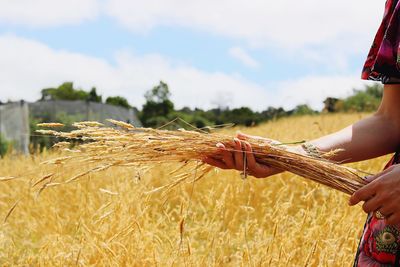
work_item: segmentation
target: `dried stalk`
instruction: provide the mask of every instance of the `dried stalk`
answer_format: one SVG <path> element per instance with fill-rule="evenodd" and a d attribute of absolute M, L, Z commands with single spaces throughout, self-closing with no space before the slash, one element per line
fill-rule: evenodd
<path fill-rule="evenodd" d="M 228 150 L 235 151 L 232 142 L 232 136 L 216 133 L 210 133 L 181 130 L 174 131 L 145 128 L 137 128 L 124 122 L 109 120 L 116 128 L 108 127 L 96 122 L 82 122 L 73 124 L 79 129 L 69 132 L 61 132 L 48 130 L 40 132 L 72 140 L 77 139 L 87 141 L 73 150 L 64 147 L 70 143 L 63 142 L 57 146 L 71 154 L 70 156 L 62 157 L 46 162 L 48 164 L 65 164 L 94 163 L 94 167 L 71 178 L 66 182 L 71 182 L 88 173 L 101 171 L 116 166 L 145 166 L 168 162 L 177 162 L 186 163 L 190 161 L 201 161 L 207 156 L 219 157 L 216 144 L 220 142 L 225 144 Z M 287 150 L 284 146 L 274 145 L 258 139 L 249 139 L 257 162 L 269 165 L 280 169 L 285 170 L 330 187 L 350 195 L 368 182 L 359 176 L 357 171 L 328 160 L 298 154 Z M 210 171 L 208 167 L 201 165 L 200 171 Z"/>

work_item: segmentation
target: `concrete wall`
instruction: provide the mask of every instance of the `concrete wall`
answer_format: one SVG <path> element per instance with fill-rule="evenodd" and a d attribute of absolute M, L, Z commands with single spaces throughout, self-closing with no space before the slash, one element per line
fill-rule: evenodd
<path fill-rule="evenodd" d="M 35 118 L 39 118 L 44 116 L 50 121 L 56 121 L 57 118 L 64 115 L 72 116 L 75 121 L 94 121 L 105 122 L 106 119 L 112 119 L 119 120 L 131 123 L 137 127 L 141 126 L 141 124 L 133 109 L 129 109 L 121 107 L 100 103 L 80 101 L 66 101 L 59 100 L 55 101 L 40 101 L 29 104 L 30 115 Z"/>
<path fill-rule="evenodd" d="M 29 153 L 30 128 L 29 125 L 29 118 L 39 119 L 43 118 L 47 121 L 51 121 L 56 122 L 58 118 L 65 116 L 72 122 L 83 121 L 94 121 L 105 122 L 106 119 L 113 119 L 128 122 L 140 128 L 141 124 L 134 110 L 106 104 L 81 101 L 40 101 L 32 103 L 22 102 L 14 102 L 0 105 L 0 132 L 6 140 L 10 141 L 14 144 L 13 148 L 24 153 Z"/>
<path fill-rule="evenodd" d="M 29 115 L 28 104 L 22 101 L 20 102 L 16 102 L 0 105 L 0 132 L 6 140 L 12 142 L 15 149 L 24 153 L 28 153 L 29 140 L 30 136 L 29 119 Z"/>

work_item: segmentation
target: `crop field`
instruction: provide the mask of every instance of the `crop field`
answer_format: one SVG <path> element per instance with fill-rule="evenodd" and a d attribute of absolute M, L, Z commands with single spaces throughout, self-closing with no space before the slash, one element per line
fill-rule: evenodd
<path fill-rule="evenodd" d="M 85 176 L 73 183 L 47 188 L 38 193 L 39 185 L 33 184 L 50 172 L 49 167 L 39 163 L 60 155 L 55 152 L 48 151 L 31 157 L 11 155 L 0 160 L 0 224 L 0 266 L 264 266 L 351 266 L 366 216 L 359 206 L 351 208 L 347 205 L 348 196 L 289 173 L 285 173 L 264 179 L 249 178 L 243 181 L 237 171 L 214 170 L 198 181 L 181 183 L 170 190 L 151 191 L 176 179 L 170 172 L 178 167 L 168 163 L 155 166 L 149 170 L 118 167 Z M 287 118 L 250 128 L 224 129 L 233 136 L 238 129 L 249 134 L 264 136 L 285 142 L 308 140 L 341 129 L 368 114 L 338 114 Z M 375 173 L 382 169 L 390 156 L 350 165 L 366 172 Z M 61 167 L 57 170 L 67 177 L 84 166 L 75 166 L 71 170 Z M 190 173 L 196 178 L 196 168 L 187 168 Z M 20 178 L 6 179 L 11 176 Z"/>

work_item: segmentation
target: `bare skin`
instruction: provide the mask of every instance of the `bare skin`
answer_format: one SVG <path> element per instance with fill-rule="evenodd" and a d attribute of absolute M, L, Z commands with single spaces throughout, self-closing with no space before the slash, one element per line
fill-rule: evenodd
<path fill-rule="evenodd" d="M 333 160 L 345 163 L 355 162 L 369 159 L 396 152 L 400 147 L 400 85 L 385 85 L 383 97 L 379 108 L 372 116 L 361 120 L 335 133 L 318 138 L 308 142 L 314 145 L 322 152 L 327 152 L 337 149 L 344 149 L 344 151 L 334 156 Z M 380 211 L 385 217 L 388 224 L 400 224 L 400 166 L 392 166 L 386 170 L 369 178 L 371 182 L 353 194 L 350 199 L 349 205 L 355 205 L 360 202 L 364 202 L 363 208 L 365 212 Z M 203 160 L 204 162 L 222 169 L 232 169 L 243 171 L 244 165 L 244 155 L 241 151 L 246 152 L 247 170 L 250 175 L 259 178 L 264 178 L 281 172 L 283 171 L 259 163 L 255 160 L 251 146 L 246 140 L 251 136 L 239 133 L 233 141 L 238 152 L 229 152 L 222 143 L 217 144 L 221 160 L 209 157 Z M 300 146 L 291 148 L 298 153 L 305 153 Z M 275 140 L 266 139 L 267 141 L 276 142 Z"/>

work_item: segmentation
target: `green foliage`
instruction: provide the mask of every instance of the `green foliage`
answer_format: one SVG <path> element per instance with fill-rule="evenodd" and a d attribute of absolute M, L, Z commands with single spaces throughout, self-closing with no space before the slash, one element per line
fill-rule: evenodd
<path fill-rule="evenodd" d="M 375 83 L 375 84 L 370 86 L 366 86 L 365 90 L 367 94 L 375 97 L 381 99 L 383 96 L 383 86 L 381 84 Z"/>
<path fill-rule="evenodd" d="M 6 140 L 2 134 L 0 134 L 0 156 L 3 157 L 4 157 L 4 156 L 8 151 L 8 147 L 9 149 L 10 142 Z"/>
<path fill-rule="evenodd" d="M 102 96 L 97 94 L 96 88 L 94 87 L 93 87 L 88 94 L 87 98 L 86 100 L 90 102 L 94 102 L 101 103 L 102 101 Z"/>
<path fill-rule="evenodd" d="M 156 127 L 161 125 L 159 124 L 165 121 L 160 118 L 166 118 L 170 117 L 170 115 L 174 110 L 174 106 L 173 102 L 169 99 L 170 95 L 169 89 L 167 84 L 161 81 L 160 81 L 159 85 L 155 86 L 150 90 L 145 93 L 146 103 L 142 106 L 142 111 L 139 115 L 140 120 L 145 127 Z"/>
<path fill-rule="evenodd" d="M 41 100 L 87 100 L 89 96 L 89 93 L 83 90 L 79 89 L 74 89 L 73 84 L 72 82 L 65 82 L 58 87 L 56 88 L 51 88 L 43 89 L 41 92 L 42 95 Z"/>
<path fill-rule="evenodd" d="M 353 90 L 353 94 L 346 98 L 342 99 L 328 98 L 324 101 L 325 107 L 324 111 L 331 112 L 372 112 L 378 109 L 383 95 L 383 86 L 379 84 L 375 84 L 366 86 L 363 90 Z"/>
<path fill-rule="evenodd" d="M 250 108 L 246 107 L 243 107 L 234 109 L 230 110 L 227 110 L 223 111 L 222 115 L 224 119 L 224 123 L 228 122 L 233 123 L 238 125 L 253 126 L 259 123 L 261 121 L 260 120 L 257 116 Z"/>
<path fill-rule="evenodd" d="M 316 111 L 311 108 L 306 104 L 302 104 L 295 107 L 292 114 L 295 115 L 312 115 L 317 113 Z"/>
<path fill-rule="evenodd" d="M 203 128 L 207 126 L 213 125 L 214 123 L 203 116 L 201 114 L 198 109 L 194 110 L 194 111 L 186 109 L 182 109 L 182 110 L 172 112 L 169 116 L 170 121 L 176 118 L 179 118 L 197 128 Z M 182 127 L 184 126 L 188 126 L 186 125 L 182 125 Z"/>
<path fill-rule="evenodd" d="M 353 95 L 343 100 L 343 104 L 342 105 L 343 111 L 358 112 L 371 112 L 377 110 L 380 104 L 383 93 L 383 87 L 376 85 L 372 86 L 368 86 L 363 90 L 354 90 Z"/>
<path fill-rule="evenodd" d="M 105 103 L 108 104 L 116 106 L 118 106 L 126 108 L 130 108 L 133 106 L 131 106 L 126 98 L 119 96 L 115 96 L 113 97 L 109 97 L 107 98 Z"/>
<path fill-rule="evenodd" d="M 275 120 L 284 117 L 288 115 L 286 111 L 281 107 L 277 108 L 272 107 L 268 107 L 266 110 L 262 111 L 260 115 L 262 121 Z"/>
<path fill-rule="evenodd" d="M 139 116 L 142 123 L 145 127 L 159 127 L 164 125 L 176 118 L 180 118 L 198 128 L 203 128 L 207 126 L 226 124 L 232 123 L 237 125 L 252 126 L 259 124 L 261 122 L 286 116 L 293 114 L 303 115 L 306 114 L 314 114 L 316 112 L 306 105 L 299 105 L 294 111 L 286 111 L 282 108 L 276 108 L 270 107 L 261 112 L 255 112 L 248 107 L 243 107 L 232 109 L 226 109 L 218 108 L 207 110 L 203 110 L 198 108 L 192 109 L 188 107 L 185 107 L 179 110 L 174 110 L 174 105 L 169 98 L 171 95 L 168 85 L 160 80 L 160 84 L 154 87 L 145 93 L 146 104 L 145 102 Z"/>
<path fill-rule="evenodd" d="M 373 96 L 369 95 L 365 92 L 357 92 L 356 95 L 350 97 L 343 101 L 343 111 L 350 112 L 372 111 L 376 110 L 380 102 L 379 99 L 374 98 Z"/>
<path fill-rule="evenodd" d="M 145 93 L 145 98 L 147 102 L 150 102 L 161 103 L 167 100 L 169 100 L 169 98 L 171 94 L 168 86 L 165 82 L 161 81 L 160 80 L 159 85 L 158 85 L 154 87 L 150 90 Z"/>
<path fill-rule="evenodd" d="M 206 126 L 217 125 L 232 123 L 238 125 L 253 126 L 266 121 L 273 120 L 292 115 L 309 115 L 319 113 L 305 104 L 299 105 L 292 110 L 286 110 L 282 108 L 268 107 L 261 112 L 257 112 L 248 107 L 241 107 L 232 109 L 226 108 L 216 108 L 207 110 L 203 110 L 198 108 L 193 109 L 186 107 L 179 110 L 175 110 L 174 103 L 170 100 L 171 94 L 167 83 L 160 81 L 158 84 L 144 94 L 146 101 L 138 115 L 144 127 L 159 127 L 164 125 L 178 117 L 198 128 L 202 128 Z M 371 86 L 367 86 L 362 90 L 354 90 L 352 95 L 344 99 L 328 98 L 324 101 L 325 106 L 324 110 L 328 112 L 370 112 L 376 110 L 380 103 L 383 92 L 383 86 L 376 84 Z M 102 96 L 98 95 L 94 86 L 89 92 L 79 89 L 75 89 L 72 82 L 66 82 L 56 88 L 42 89 L 42 100 L 82 100 L 96 102 L 102 102 Z M 126 98 L 119 96 L 113 96 L 106 99 L 105 103 L 126 108 L 132 108 Z M 66 122 L 75 121 L 80 119 L 60 114 L 58 118 L 58 122 Z M 44 138 L 39 142 L 41 146 L 48 147 L 52 142 Z M 42 121 L 46 122 L 50 115 L 43 114 Z M 31 126 L 32 133 L 35 127 Z"/>
<path fill-rule="evenodd" d="M 102 103 L 102 96 L 97 93 L 97 89 L 94 87 L 88 92 L 84 90 L 74 88 L 73 83 L 71 82 L 66 82 L 55 88 L 49 88 L 41 90 L 41 101 L 50 100 L 71 100 L 69 101 L 78 100 L 93 102 Z M 105 103 L 126 108 L 131 108 L 131 106 L 126 98 L 119 96 L 114 96 L 107 98 Z"/>

